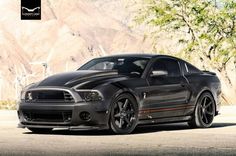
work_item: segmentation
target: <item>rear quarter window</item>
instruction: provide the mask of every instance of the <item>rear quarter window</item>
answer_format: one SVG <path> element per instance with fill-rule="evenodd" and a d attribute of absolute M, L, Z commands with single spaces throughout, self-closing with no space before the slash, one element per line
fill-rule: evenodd
<path fill-rule="evenodd" d="M 201 71 L 197 68 L 190 64 L 186 63 L 183 64 L 185 64 L 186 74 L 192 74 L 201 73 Z"/>

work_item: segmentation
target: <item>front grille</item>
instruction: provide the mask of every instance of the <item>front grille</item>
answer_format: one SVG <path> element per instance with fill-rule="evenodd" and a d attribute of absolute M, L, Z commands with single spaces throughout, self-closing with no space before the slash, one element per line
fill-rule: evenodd
<path fill-rule="evenodd" d="M 64 92 L 64 101 L 67 102 L 74 102 L 74 100 L 70 93 L 68 92 Z"/>
<path fill-rule="evenodd" d="M 28 102 L 74 102 L 74 98 L 73 97 L 70 93 L 66 91 L 54 90 L 38 90 L 36 91 L 28 91 L 26 94 L 25 101 Z"/>
<path fill-rule="evenodd" d="M 24 117 L 26 121 L 35 122 L 70 122 L 72 117 L 72 111 L 36 111 L 38 112 L 34 111 L 24 111 L 22 112 Z"/>

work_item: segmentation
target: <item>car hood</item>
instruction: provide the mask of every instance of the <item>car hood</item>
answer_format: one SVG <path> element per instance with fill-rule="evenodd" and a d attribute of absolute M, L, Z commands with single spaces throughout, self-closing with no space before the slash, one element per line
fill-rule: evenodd
<path fill-rule="evenodd" d="M 72 87 L 78 85 L 81 87 L 79 88 L 84 88 L 86 84 L 93 82 L 93 87 L 94 87 L 96 83 L 98 86 L 99 82 L 103 81 L 103 82 L 108 80 L 109 79 L 114 79 L 122 77 L 126 77 L 127 76 L 117 75 L 119 74 L 115 71 L 103 71 L 85 70 L 79 70 L 81 71 L 70 72 L 58 74 L 48 77 L 42 81 L 38 83 L 36 87 L 47 86 L 55 86 Z M 88 89 L 92 87 L 91 84 L 89 88 L 86 89 Z M 85 85 L 82 85 L 83 84 Z M 87 86 L 88 88 L 88 85 Z"/>

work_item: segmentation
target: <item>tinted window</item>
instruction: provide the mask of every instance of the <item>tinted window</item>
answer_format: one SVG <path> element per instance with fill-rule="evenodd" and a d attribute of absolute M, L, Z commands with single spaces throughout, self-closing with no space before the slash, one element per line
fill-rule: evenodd
<path fill-rule="evenodd" d="M 89 67 L 89 70 L 112 70 L 114 67 L 114 62 L 110 61 L 103 61 L 101 62 L 97 62 L 99 63 L 92 65 L 94 66 Z"/>
<path fill-rule="evenodd" d="M 117 73 L 124 74 L 128 74 L 141 76 L 147 63 L 149 60 L 149 58 L 135 57 L 117 57 L 109 58 L 109 57 L 107 58 L 93 59 L 81 67 L 79 70 L 115 70 L 119 72 Z"/>
<path fill-rule="evenodd" d="M 170 76 L 178 76 L 180 75 L 180 71 L 178 62 L 176 60 L 170 59 L 158 59 L 154 64 L 152 70 L 155 71 L 153 70 L 158 71 L 167 71 L 169 77 Z"/>
<path fill-rule="evenodd" d="M 198 73 L 201 72 L 201 71 L 192 65 L 187 63 L 185 63 L 185 67 L 188 74 Z"/>

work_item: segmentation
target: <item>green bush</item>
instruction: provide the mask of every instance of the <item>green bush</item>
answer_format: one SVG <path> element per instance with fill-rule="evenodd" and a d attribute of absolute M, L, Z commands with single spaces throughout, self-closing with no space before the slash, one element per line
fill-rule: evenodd
<path fill-rule="evenodd" d="M 17 105 L 17 102 L 12 100 L 4 100 L 0 101 L 0 109 L 13 110 L 15 110 Z"/>

